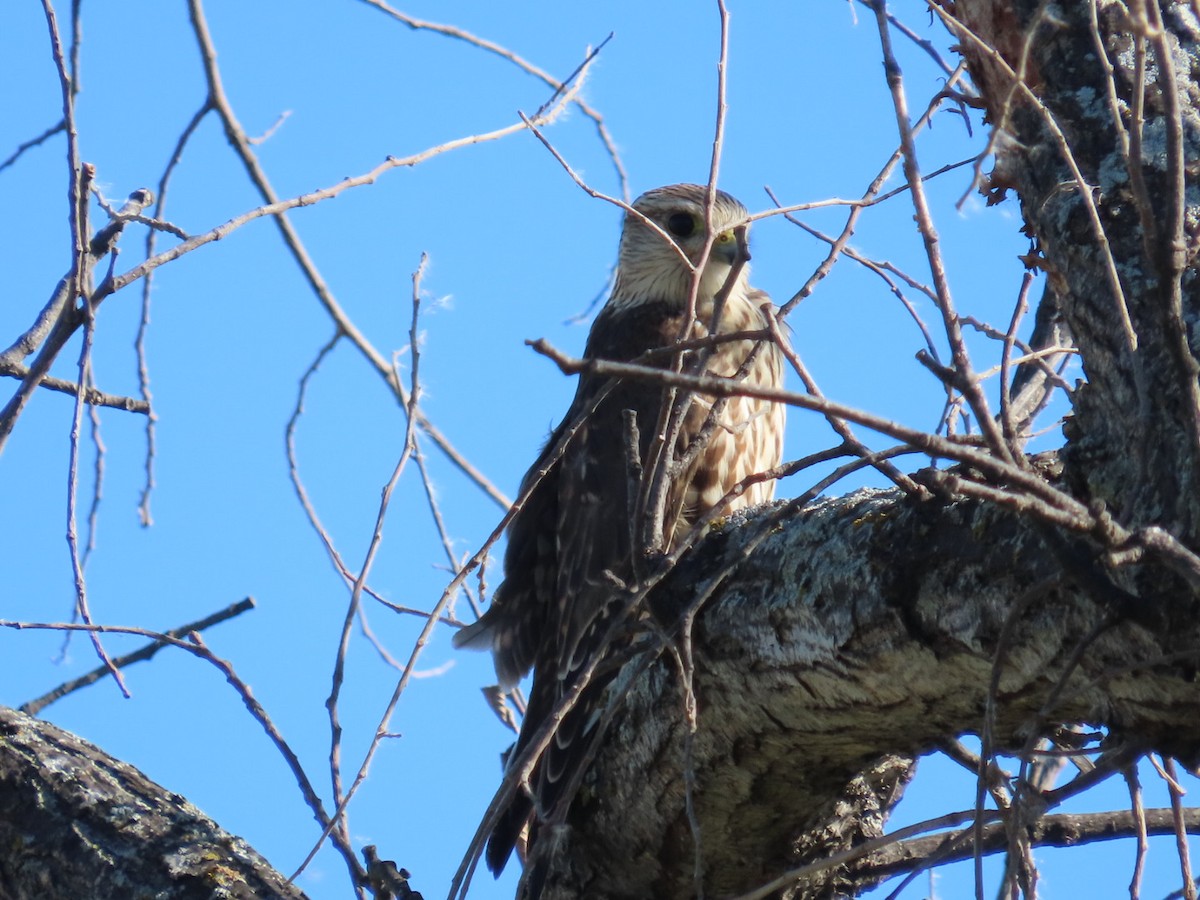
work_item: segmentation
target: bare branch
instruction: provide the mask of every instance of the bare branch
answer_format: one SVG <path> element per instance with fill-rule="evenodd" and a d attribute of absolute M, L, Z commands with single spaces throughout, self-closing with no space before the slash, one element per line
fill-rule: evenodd
<path fill-rule="evenodd" d="M 37 715 L 46 707 L 70 693 L 92 684 L 109 674 L 108 666 L 101 666 L 81 676 L 71 680 L 40 696 L 21 705 L 18 710 L 29 715 Z M 254 608 L 256 604 L 252 598 L 248 598 L 193 622 L 164 633 L 165 638 L 181 641 L 189 634 L 202 632 L 212 626 L 233 618 Z M 156 639 L 138 650 L 113 658 L 112 665 L 122 669 L 136 663 L 150 659 L 172 642 L 164 639 Z"/>

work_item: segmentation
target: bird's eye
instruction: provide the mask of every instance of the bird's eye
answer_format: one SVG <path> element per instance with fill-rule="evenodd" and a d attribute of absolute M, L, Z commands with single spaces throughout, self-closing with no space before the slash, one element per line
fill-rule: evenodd
<path fill-rule="evenodd" d="M 688 237 L 694 233 L 696 226 L 695 217 L 687 213 L 674 213 L 667 220 L 667 228 L 670 233 L 676 237 L 683 238 Z"/>

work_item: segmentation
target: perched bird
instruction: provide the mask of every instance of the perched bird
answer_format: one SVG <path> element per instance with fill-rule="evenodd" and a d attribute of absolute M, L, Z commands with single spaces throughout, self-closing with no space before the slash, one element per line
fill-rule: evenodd
<path fill-rule="evenodd" d="M 521 494 L 529 496 L 508 527 L 503 580 L 481 620 L 457 633 L 455 646 L 491 649 L 501 687 L 508 691 L 533 667 L 533 683 L 518 742 L 508 758 L 511 767 L 585 668 L 607 650 L 603 641 L 615 614 L 624 609 L 646 559 L 670 551 L 702 516 L 765 502 L 773 497 L 774 481 L 759 481 L 717 510 L 727 492 L 749 476 L 774 468 L 781 459 L 785 409 L 779 404 L 739 395 L 723 400 L 670 389 L 654 382 L 583 374 L 571 407 L 524 478 Z M 706 187 L 681 183 L 652 190 L 638 198 L 624 220 L 613 292 L 591 328 L 584 356 L 742 379 L 750 385 L 782 386 L 782 355 L 775 343 L 751 337 L 697 346 L 696 341 L 708 336 L 765 330 L 770 298 L 747 284 L 746 207 L 719 190 L 706 227 Z M 563 787 L 585 767 L 602 696 L 601 682 L 590 682 L 558 729 L 529 778 L 493 831 L 486 851 L 489 866 L 498 876 L 526 824 L 561 820 L 571 799 Z M 695 273 L 710 231 L 714 238 L 694 291 Z M 651 491 L 657 469 L 665 465 L 665 490 Z M 692 342 L 676 355 L 668 348 L 680 341 Z M 673 447 L 663 444 L 674 430 Z"/>

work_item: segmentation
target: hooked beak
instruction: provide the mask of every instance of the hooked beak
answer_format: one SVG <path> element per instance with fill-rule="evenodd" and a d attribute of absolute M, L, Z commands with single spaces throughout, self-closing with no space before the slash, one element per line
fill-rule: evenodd
<path fill-rule="evenodd" d="M 719 234 L 714 242 L 711 253 L 713 257 L 725 262 L 732 267 L 739 262 L 749 262 L 751 257 L 746 236 L 746 229 L 743 225 L 739 227 Z"/>

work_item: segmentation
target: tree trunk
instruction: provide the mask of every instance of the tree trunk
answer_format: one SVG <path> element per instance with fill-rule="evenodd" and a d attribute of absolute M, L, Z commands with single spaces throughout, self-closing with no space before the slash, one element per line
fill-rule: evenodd
<path fill-rule="evenodd" d="M 907 777 L 906 758 L 964 733 L 990 732 L 991 749 L 1020 749 L 1061 721 L 1109 728 L 1109 744 L 1199 760 L 1196 567 L 1200 409 L 1191 329 L 1197 321 L 1196 232 L 1196 200 L 1200 35 L 1194 3 L 1163 2 L 1140 19 L 1122 3 L 1101 1 L 1095 30 L 1087 3 L 1049 4 L 1035 0 L 944 0 L 943 8 L 998 134 L 991 190 L 1015 189 L 1064 319 L 1077 340 L 1088 382 L 1077 391 L 1062 458 L 1028 473 L 1082 501 L 1074 506 L 992 472 L 924 473 L 940 498 L 921 502 L 894 492 L 863 492 L 796 512 L 786 508 L 714 537 L 663 586 L 681 607 L 712 589 L 693 627 L 695 727 L 689 730 L 683 676 L 665 654 L 620 689 L 628 691 L 567 825 L 533 848 L 553 897 L 688 897 L 739 894 L 877 834 Z M 869 860 L 832 867 L 775 894 L 823 898 L 865 886 Z M 1145 59 L 1143 125 L 1136 121 L 1139 58 Z M 685 801 L 685 771 L 693 779 L 691 819 Z M 1111 82 L 1097 45 L 1115 71 Z"/>

